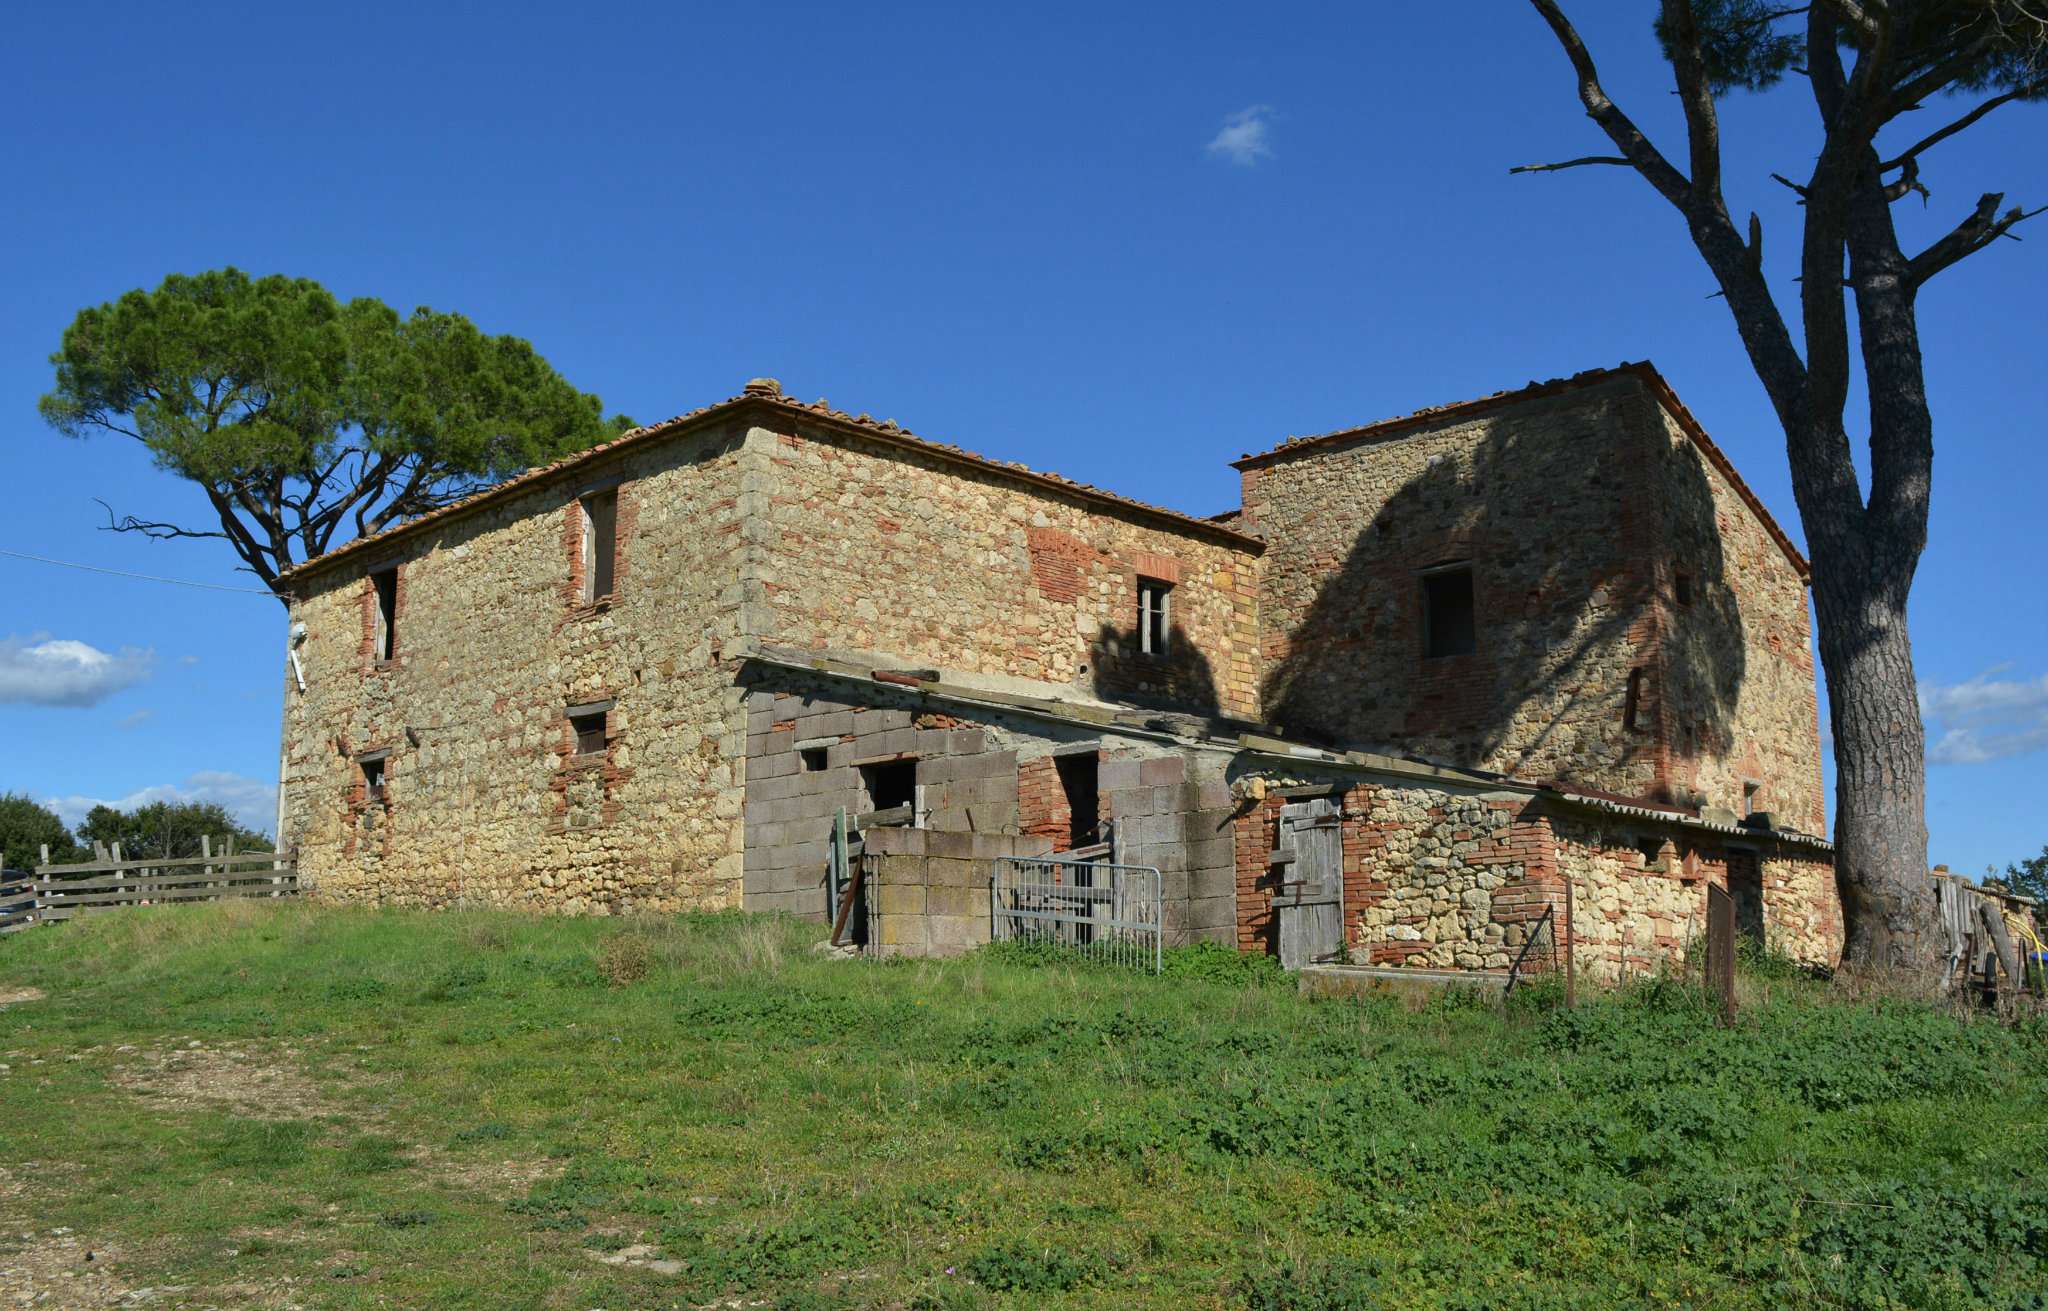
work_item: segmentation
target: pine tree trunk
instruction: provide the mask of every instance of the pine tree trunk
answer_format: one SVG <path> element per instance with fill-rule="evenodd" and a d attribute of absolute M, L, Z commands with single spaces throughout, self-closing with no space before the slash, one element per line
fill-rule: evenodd
<path fill-rule="evenodd" d="M 1816 543 L 1813 578 L 1821 660 L 1827 679 L 1837 775 L 1836 878 L 1845 920 L 1844 968 L 1860 971 L 1934 973 L 1947 948 L 1930 886 L 1927 859 L 1924 740 L 1902 590 L 1880 565 L 1854 550 L 1831 551 Z"/>

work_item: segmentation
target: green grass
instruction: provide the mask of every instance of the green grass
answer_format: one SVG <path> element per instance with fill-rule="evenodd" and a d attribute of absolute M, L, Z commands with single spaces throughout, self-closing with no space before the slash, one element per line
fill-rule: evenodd
<path fill-rule="evenodd" d="M 1806 981 L 1759 970 L 1740 1026 L 1720 1031 L 1692 989 L 1655 981 L 1559 1010 L 1554 988 L 1529 988 L 1506 1007 L 1457 992 L 1416 1011 L 1384 999 L 1304 1001 L 1275 970 L 1219 950 L 1177 953 L 1164 980 L 1078 967 L 1046 952 L 989 952 L 947 963 L 852 964 L 813 957 L 814 928 L 744 915 L 608 921 L 233 905 L 124 912 L 0 940 L 0 986 L 39 986 L 48 997 L 0 1010 L 0 1162 L 23 1195 L 0 1194 L 0 1269 L 28 1231 L 67 1227 L 110 1254 L 102 1266 L 127 1287 L 175 1285 L 203 1304 L 464 1308 L 788 1307 L 1725 1308 L 2041 1307 L 2048 1282 L 2048 1176 L 2035 1153 L 2048 1117 L 2048 1039 L 2040 1028 L 1969 1020 L 1901 1003 L 1851 1004 Z"/>

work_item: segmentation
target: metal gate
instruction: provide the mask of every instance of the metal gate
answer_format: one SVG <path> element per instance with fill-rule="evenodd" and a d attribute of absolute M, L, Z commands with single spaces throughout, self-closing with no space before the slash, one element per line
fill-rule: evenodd
<path fill-rule="evenodd" d="M 1158 973 L 1162 967 L 1163 903 L 1159 869 L 1065 858 L 997 858 L 991 881 L 992 936 L 995 941 L 1048 942 L 1075 949 L 1094 959 Z"/>

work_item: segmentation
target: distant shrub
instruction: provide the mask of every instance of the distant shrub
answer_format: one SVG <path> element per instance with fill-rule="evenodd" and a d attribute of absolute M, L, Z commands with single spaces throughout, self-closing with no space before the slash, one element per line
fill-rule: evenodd
<path fill-rule="evenodd" d="M 636 933 L 625 933 L 611 936 L 604 941 L 597 956 L 597 970 L 612 988 L 626 987 L 641 980 L 648 972 L 652 953 L 646 938 Z"/>

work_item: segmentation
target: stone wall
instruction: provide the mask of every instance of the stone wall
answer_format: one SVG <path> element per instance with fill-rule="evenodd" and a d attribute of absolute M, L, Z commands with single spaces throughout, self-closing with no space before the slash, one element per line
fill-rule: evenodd
<path fill-rule="evenodd" d="M 888 652 L 909 664 L 1030 679 L 1110 698 L 1200 713 L 1256 717 L 1257 546 L 1221 528 L 1209 531 L 1086 502 L 837 431 L 825 432 L 786 416 L 766 462 L 771 510 L 760 572 L 765 611 L 757 636 L 800 647 Z M 1136 581 L 1141 575 L 1171 584 L 1169 651 L 1161 657 L 1139 651 Z"/>
<path fill-rule="evenodd" d="M 1562 964 L 1568 888 L 1575 965 L 1584 975 L 1607 982 L 1684 966 L 1689 948 L 1704 940 L 1706 886 L 1728 886 L 1731 860 L 1754 872 L 1754 926 L 1769 947 L 1803 963 L 1830 966 L 1840 959 L 1841 923 L 1831 866 L 1821 853 L 1768 837 L 1731 838 L 1656 819 L 1588 819 L 1539 794 L 1386 778 L 1337 777 L 1290 771 L 1239 782 L 1246 799 L 1236 814 L 1238 941 L 1243 950 L 1276 951 L 1272 898 L 1281 876 L 1266 863 L 1278 841 L 1281 806 L 1310 794 L 1341 797 L 1345 933 L 1352 964 L 1494 971 L 1508 969 L 1549 911 L 1552 924 L 1523 962 L 1534 973 Z"/>
<path fill-rule="evenodd" d="M 1824 832 L 1814 674 L 1803 573 L 1727 465 L 1653 373 L 1631 370 L 1362 432 L 1355 440 L 1308 443 L 1242 462 L 1246 522 L 1269 541 L 1260 569 L 1266 715 L 1287 733 L 1353 746 L 1387 745 L 1446 762 L 1687 805 L 1774 812 L 1782 825 Z M 1467 656 L 1424 655 L 1423 571 L 1469 560 L 1476 604 L 1477 649 Z"/>
<path fill-rule="evenodd" d="M 291 620 L 304 623 L 305 692 L 287 688 L 281 837 L 298 848 L 301 880 L 321 898 L 413 905 L 493 904 L 579 912 L 739 905 L 744 708 L 724 648 L 739 634 L 740 436 L 717 430 L 593 461 L 566 479 L 433 524 L 299 578 Z M 579 493 L 618 483 L 618 569 L 614 595 L 593 605 L 582 602 Z M 388 662 L 372 659 L 376 612 L 370 573 L 394 563 L 398 571 L 396 650 Z M 604 750 L 578 755 L 567 708 L 606 701 Z M 384 798 L 369 798 L 360 757 L 383 750 Z"/>
<path fill-rule="evenodd" d="M 1745 814 L 1749 808 L 1774 813 L 1780 823 L 1813 834 L 1826 833 L 1815 671 L 1807 591 L 1802 573 L 1740 496 L 1732 471 L 1709 459 L 1668 411 L 1663 413 L 1657 463 L 1664 541 L 1658 562 L 1660 593 L 1667 599 L 1668 629 L 1660 654 L 1659 737 L 1670 746 L 1673 794 L 1680 799 Z"/>
<path fill-rule="evenodd" d="M 761 668 L 750 674 L 746 776 L 745 907 L 824 918 L 827 849 L 833 818 L 840 808 L 857 815 L 871 805 L 862 769 L 892 763 L 914 771 L 918 825 L 934 833 L 1037 838 L 1047 850 L 1067 847 L 1053 833 L 1066 819 L 1047 798 L 1043 780 L 1056 756 L 1080 753 L 1096 760 L 1099 811 L 1114 827 L 1117 859 L 1160 869 L 1169 943 L 1205 938 L 1228 941 L 1234 920 L 1226 753 L 1079 723 L 968 707 L 878 685 Z M 1039 780 L 1027 796 L 1026 780 Z"/>
<path fill-rule="evenodd" d="M 1658 780 L 1647 736 L 1628 724 L 1630 671 L 1648 661 L 1657 625 L 1650 569 L 1657 527 L 1644 427 L 1655 424 L 1654 403 L 1636 380 L 1623 376 L 1597 386 L 1426 422 L 1346 443 L 1311 444 L 1241 464 L 1245 520 L 1269 545 L 1262 561 L 1263 703 L 1267 720 L 1285 735 L 1351 746 L 1399 745 L 1400 752 L 1535 779 L 1561 778 L 1632 795 L 1650 794 Z M 1454 561 L 1471 563 L 1477 644 L 1472 654 L 1428 657 L 1424 651 L 1423 572 Z"/>

